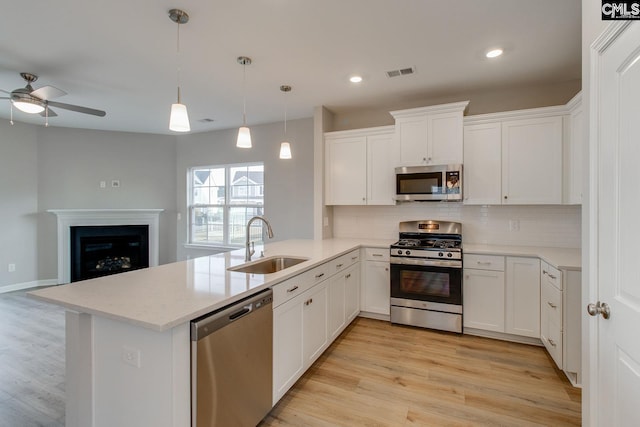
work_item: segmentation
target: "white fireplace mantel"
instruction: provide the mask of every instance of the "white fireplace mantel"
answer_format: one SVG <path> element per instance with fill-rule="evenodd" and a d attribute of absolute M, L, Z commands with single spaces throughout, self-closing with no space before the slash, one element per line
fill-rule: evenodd
<path fill-rule="evenodd" d="M 57 215 L 58 284 L 69 283 L 71 275 L 70 256 L 70 227 L 75 226 L 125 225 L 149 225 L 149 266 L 157 266 L 159 261 L 159 216 L 163 209 L 52 209 L 47 212 Z"/>

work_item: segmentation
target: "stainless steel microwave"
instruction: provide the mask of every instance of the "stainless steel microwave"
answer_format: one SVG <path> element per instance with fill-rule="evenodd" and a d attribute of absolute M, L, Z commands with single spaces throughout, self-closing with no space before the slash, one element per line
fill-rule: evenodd
<path fill-rule="evenodd" d="M 421 201 L 462 201 L 463 191 L 463 183 L 462 164 L 455 165 L 442 165 L 407 167 L 399 167 L 395 169 L 396 181 L 396 202 Z"/>

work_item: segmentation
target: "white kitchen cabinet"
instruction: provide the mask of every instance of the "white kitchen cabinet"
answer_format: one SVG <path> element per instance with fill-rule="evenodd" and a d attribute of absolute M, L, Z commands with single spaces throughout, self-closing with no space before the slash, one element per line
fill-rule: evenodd
<path fill-rule="evenodd" d="M 398 166 L 461 164 L 463 157 L 462 136 L 463 122 L 463 112 L 469 101 L 462 102 L 389 112 L 395 119 L 395 133 L 399 151 Z"/>
<path fill-rule="evenodd" d="M 471 124 L 464 126 L 464 158 L 463 173 L 464 177 L 463 200 L 465 204 L 482 205 L 502 205 L 502 184 L 501 141 L 502 129 L 500 121 L 492 123 Z"/>
<path fill-rule="evenodd" d="M 511 205 L 562 204 L 569 187 L 567 183 L 569 178 L 567 155 L 571 149 L 575 157 L 582 155 L 568 145 L 568 129 L 569 111 L 566 105 L 533 109 L 469 116 L 464 118 L 464 194 L 464 204 Z M 581 175 L 581 171 L 576 171 L 572 174 Z"/>
<path fill-rule="evenodd" d="M 273 403 L 275 404 L 297 380 L 305 370 L 305 361 L 303 353 L 303 301 L 302 297 L 296 297 L 273 309 L 273 349 L 274 353 L 273 360 Z"/>
<path fill-rule="evenodd" d="M 346 324 L 348 325 L 352 320 L 356 318 L 360 311 L 360 264 L 358 263 L 347 269 L 344 274 L 345 284 L 345 306 Z"/>
<path fill-rule="evenodd" d="M 536 338 L 540 338 L 540 259 L 536 258 L 516 257 L 506 257 L 506 289 L 505 298 L 506 316 L 505 329 L 506 333 Z"/>
<path fill-rule="evenodd" d="M 273 314 L 274 319 L 273 376 L 273 401 L 274 405 L 360 312 L 359 294 L 360 290 L 360 250 L 356 249 L 273 286 L 274 303 Z"/>
<path fill-rule="evenodd" d="M 504 257 L 499 256 L 465 255 L 464 262 L 465 267 L 463 273 L 463 323 L 465 328 L 473 328 L 490 331 L 499 332 L 505 332 L 505 286 Z"/>
<path fill-rule="evenodd" d="M 366 317 L 387 318 L 390 314 L 390 279 L 389 248 L 365 248 L 365 260 L 363 264 L 363 276 L 361 282 L 361 310 Z"/>
<path fill-rule="evenodd" d="M 564 203 L 569 204 L 582 204 L 583 170 L 583 153 L 587 143 L 585 136 L 585 114 L 581 99 L 581 93 L 579 93 L 566 105 L 569 109 L 569 115 L 565 117 L 564 167 L 563 166 L 565 187 L 564 190 Z"/>
<path fill-rule="evenodd" d="M 563 183 L 562 165 L 563 119 L 561 115 L 548 117 L 503 121 L 502 126 L 502 182 L 503 204 L 561 204 Z"/>
<path fill-rule="evenodd" d="M 396 152 L 393 126 L 325 133 L 325 158 L 326 162 L 325 181 L 325 196 L 327 205 L 395 205 L 395 164 Z"/>
<path fill-rule="evenodd" d="M 563 368 L 563 294 L 562 285 L 562 276 L 561 272 L 544 261 L 541 261 L 541 331 L 540 338 L 549 353 L 558 367 Z"/>

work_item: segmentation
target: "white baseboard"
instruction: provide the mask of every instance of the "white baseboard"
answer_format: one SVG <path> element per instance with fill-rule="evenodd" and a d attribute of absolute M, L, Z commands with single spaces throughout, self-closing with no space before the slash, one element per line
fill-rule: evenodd
<path fill-rule="evenodd" d="M 50 279 L 46 280 L 40 280 L 9 285 L 3 286 L 0 287 L 0 294 L 14 291 L 27 289 L 45 286 L 57 285 L 58 284 L 56 279 Z"/>

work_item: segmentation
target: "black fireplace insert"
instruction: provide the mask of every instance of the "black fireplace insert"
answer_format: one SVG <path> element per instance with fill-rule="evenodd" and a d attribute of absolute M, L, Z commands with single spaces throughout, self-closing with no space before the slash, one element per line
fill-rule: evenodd
<path fill-rule="evenodd" d="M 76 226 L 70 227 L 71 273 L 71 282 L 89 279 L 149 267 L 149 225 L 115 225 L 113 226 Z"/>

